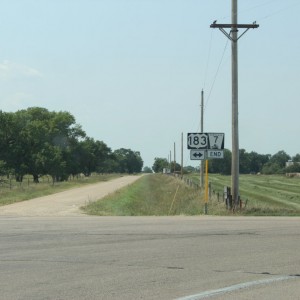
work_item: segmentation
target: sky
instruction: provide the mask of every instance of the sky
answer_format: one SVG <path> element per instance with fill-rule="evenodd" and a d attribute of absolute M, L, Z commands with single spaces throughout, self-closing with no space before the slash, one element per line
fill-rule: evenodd
<path fill-rule="evenodd" d="M 225 148 L 231 150 L 231 43 L 220 30 L 209 28 L 213 22 L 231 24 L 231 0 L 4 0 L 0 0 L 0 111 L 13 112 L 35 106 L 44 107 L 51 111 L 69 111 L 89 137 L 102 141 L 113 150 L 125 148 L 140 152 L 145 166 L 152 167 L 155 157 L 169 159 L 170 152 L 174 160 L 174 142 L 177 163 L 181 160 L 181 136 L 183 133 L 183 165 L 196 165 L 199 161 L 191 161 L 187 144 L 187 133 L 200 132 L 200 106 L 202 89 L 204 93 L 204 132 L 225 133 Z M 239 112 L 239 147 L 249 152 L 254 151 L 260 154 L 273 154 L 283 150 L 292 157 L 300 152 L 300 132 L 299 128 L 300 102 L 299 92 L 300 78 L 300 27 L 297 22 L 300 14 L 300 2 L 296 0 L 239 0 L 238 5 L 238 23 L 252 24 L 255 20 L 260 28 L 250 30 L 238 40 Z"/>

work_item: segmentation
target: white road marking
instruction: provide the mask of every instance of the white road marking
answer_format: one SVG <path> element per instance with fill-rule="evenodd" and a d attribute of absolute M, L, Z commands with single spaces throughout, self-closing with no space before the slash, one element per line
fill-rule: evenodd
<path fill-rule="evenodd" d="M 175 299 L 178 300 L 194 300 L 205 299 L 214 296 L 219 295 L 238 290 L 248 288 L 252 286 L 262 285 L 274 283 L 274 282 L 287 280 L 292 279 L 298 278 L 300 277 L 292 276 L 280 276 L 282 277 L 277 277 L 265 279 L 238 284 L 231 286 L 215 290 L 206 291 L 201 293 L 184 297 Z"/>

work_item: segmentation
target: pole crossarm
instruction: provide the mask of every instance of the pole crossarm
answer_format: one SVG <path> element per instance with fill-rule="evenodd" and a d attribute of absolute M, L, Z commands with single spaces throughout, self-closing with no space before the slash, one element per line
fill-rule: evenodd
<path fill-rule="evenodd" d="M 217 28 L 229 39 L 234 42 L 236 42 L 250 29 L 254 29 L 259 27 L 259 25 L 255 22 L 252 24 L 217 24 L 215 20 L 210 26 L 210 28 Z M 231 34 L 233 31 L 237 32 L 240 27 L 241 28 L 245 29 L 241 35 L 236 38 L 237 39 L 232 38 Z M 231 28 L 230 33 L 229 33 L 223 28 Z"/>

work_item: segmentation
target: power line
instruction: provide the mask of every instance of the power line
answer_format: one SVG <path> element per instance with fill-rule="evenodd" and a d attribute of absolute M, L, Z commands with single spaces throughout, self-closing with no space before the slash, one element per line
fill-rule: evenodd
<path fill-rule="evenodd" d="M 209 64 L 210 63 L 210 59 L 212 44 L 213 31 L 211 31 L 211 33 L 209 45 L 208 58 L 207 56 L 206 66 L 205 70 L 204 77 L 203 89 L 205 90 L 207 76 Z"/>
<path fill-rule="evenodd" d="M 226 40 L 226 42 L 221 58 L 215 74 L 210 90 L 206 101 L 204 107 L 204 112 L 206 108 L 210 99 L 211 94 L 215 84 L 217 76 L 218 76 L 221 65 L 223 61 L 224 57 L 228 44 L 228 40 Z"/>
<path fill-rule="evenodd" d="M 280 14 L 280 13 L 289 9 L 298 5 L 300 5 L 299 1 L 295 2 L 294 4 L 286 6 L 278 10 L 263 17 L 258 19 L 258 21 L 264 20 L 272 17 L 275 15 Z"/>

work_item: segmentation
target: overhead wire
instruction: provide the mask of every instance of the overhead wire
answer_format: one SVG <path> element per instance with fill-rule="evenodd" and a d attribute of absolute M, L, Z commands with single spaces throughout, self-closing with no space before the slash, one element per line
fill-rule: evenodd
<path fill-rule="evenodd" d="M 209 45 L 208 56 L 206 61 L 206 65 L 204 75 L 203 90 L 205 90 L 206 84 L 206 80 L 208 71 L 208 67 L 210 62 L 210 59 L 212 44 L 213 30 L 211 30 L 210 40 Z"/>
<path fill-rule="evenodd" d="M 300 5 L 300 2 L 298 1 L 290 5 L 288 5 L 278 10 L 268 14 L 267 15 L 263 17 L 258 19 L 258 21 L 260 21 L 273 17 L 275 15 L 280 14 L 280 13 L 289 9 L 298 5 Z"/>
<path fill-rule="evenodd" d="M 210 99 L 211 94 L 213 89 L 218 75 L 224 58 L 228 44 L 229 40 L 227 38 L 226 42 L 225 47 L 224 47 L 222 55 L 218 66 L 214 77 L 213 80 L 208 96 L 204 106 L 204 113 L 207 106 Z"/>

